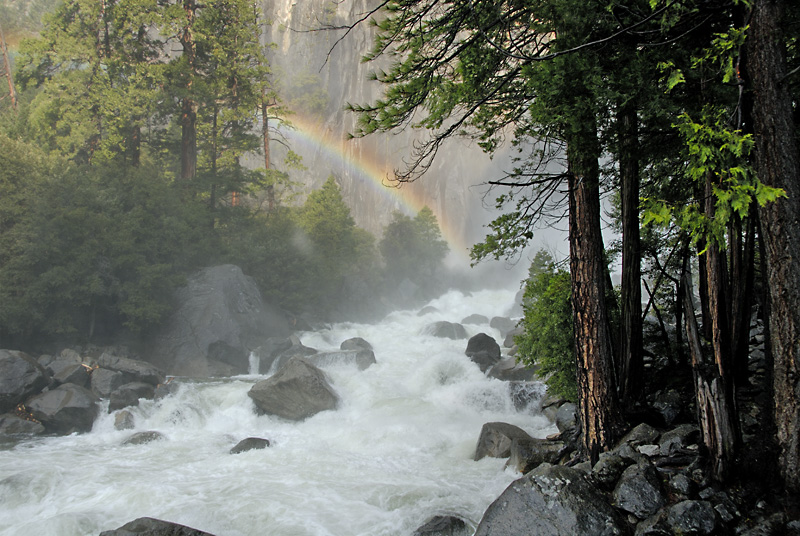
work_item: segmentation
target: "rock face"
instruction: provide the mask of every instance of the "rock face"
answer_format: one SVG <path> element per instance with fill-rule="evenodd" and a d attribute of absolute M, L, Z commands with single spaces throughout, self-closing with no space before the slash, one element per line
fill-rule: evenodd
<path fill-rule="evenodd" d="M 147 517 L 143 517 L 130 522 L 117 529 L 103 532 L 99 536 L 137 536 L 135 535 L 148 536 L 213 536 L 212 534 L 178 524 Z"/>
<path fill-rule="evenodd" d="M 153 362 L 160 364 L 170 374 L 202 377 L 220 375 L 247 373 L 249 368 L 249 352 L 261 345 L 270 337 L 287 337 L 290 331 L 286 318 L 264 303 L 253 279 L 244 275 L 239 267 L 231 265 L 223 265 L 203 269 L 190 278 L 187 285 L 176 292 L 177 307 L 166 328 L 155 341 L 152 356 Z"/>
<path fill-rule="evenodd" d="M 249 390 L 248 395 L 254 402 L 259 414 L 269 414 L 296 421 L 303 420 L 314 415 L 319 412 L 336 408 L 339 400 L 338 396 L 330 385 L 324 373 L 303 357 L 294 357 L 273 376 L 257 383 Z"/>
<path fill-rule="evenodd" d="M 22 403 L 29 397 L 40 392 L 49 382 L 46 371 L 35 359 L 21 351 L 9 350 L 0 350 L 0 414 L 14 410 L 18 404 Z"/>
<path fill-rule="evenodd" d="M 447 338 L 455 340 L 462 339 L 466 339 L 468 335 L 464 327 L 460 324 L 443 321 L 439 321 L 428 325 L 422 330 L 422 335 L 429 335 L 442 338 Z"/>
<path fill-rule="evenodd" d="M 474 362 L 478 365 L 482 372 L 486 372 L 486 370 L 501 361 L 501 349 L 497 342 L 490 336 L 484 333 L 480 333 L 469 339 L 465 353 Z"/>
<path fill-rule="evenodd" d="M 523 430 L 517 426 L 506 423 L 498 422 L 491 422 L 483 425 L 479 438 L 474 458 L 475 462 L 487 456 L 501 458 L 508 458 L 511 454 L 511 445 L 513 440 L 530 441 L 534 439 Z"/>
<path fill-rule="evenodd" d="M 48 433 L 67 434 L 75 432 L 87 432 L 91 430 L 94 420 L 99 412 L 98 399 L 92 392 L 82 387 L 72 384 L 64 384 L 53 390 L 42 393 L 27 401 L 26 406 L 36 420 L 40 421 Z"/>
<path fill-rule="evenodd" d="M 607 536 L 624 534 L 624 522 L 619 515 L 581 471 L 568 467 L 543 464 L 525 476 L 513 482 L 485 512 L 474 536 L 516 536 L 524 534 L 543 536 L 602 535 Z"/>

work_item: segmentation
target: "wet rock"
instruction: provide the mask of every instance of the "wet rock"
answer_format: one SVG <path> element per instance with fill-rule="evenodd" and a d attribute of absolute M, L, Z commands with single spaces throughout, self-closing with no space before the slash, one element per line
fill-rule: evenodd
<path fill-rule="evenodd" d="M 124 430 L 133 429 L 135 425 L 133 414 L 130 411 L 124 410 L 118 412 L 115 416 L 114 428 L 117 430 Z"/>
<path fill-rule="evenodd" d="M 303 420 L 314 415 L 319 412 L 336 408 L 339 400 L 338 396 L 330 385 L 324 373 L 303 357 L 294 357 L 273 376 L 257 383 L 248 391 L 248 396 L 254 401 L 258 413 L 274 415 L 291 420 Z"/>
<path fill-rule="evenodd" d="M 48 433 L 65 434 L 87 432 L 91 430 L 94 420 L 99 413 L 98 398 L 90 391 L 82 387 L 72 384 L 65 384 L 54 389 L 36 396 L 27 402 L 26 406 L 34 418 L 42 423 Z"/>
<path fill-rule="evenodd" d="M 165 439 L 165 436 L 161 433 L 157 431 L 142 431 L 134 434 L 123 442 L 122 445 L 140 445 L 160 440 Z"/>
<path fill-rule="evenodd" d="M 607 489 L 613 488 L 625 469 L 631 465 L 631 460 L 623 457 L 617 451 L 612 451 L 600 454 L 597 462 L 592 469 L 592 474 L 595 480 L 602 486 Z"/>
<path fill-rule="evenodd" d="M 139 400 L 143 398 L 149 400 L 154 398 L 155 390 L 152 384 L 140 382 L 133 382 L 122 385 L 112 392 L 109 398 L 109 405 L 108 409 L 109 413 L 130 406 L 138 406 Z"/>
<path fill-rule="evenodd" d="M 511 348 L 516 345 L 515 338 L 520 335 L 524 334 L 524 328 L 521 326 L 517 326 L 506 334 L 504 339 L 503 346 L 507 348 Z"/>
<path fill-rule="evenodd" d="M 147 517 L 143 517 L 130 522 L 117 529 L 102 532 L 99 536 L 207 536 L 213 536 L 212 534 L 182 525 Z"/>
<path fill-rule="evenodd" d="M 104 398 L 108 398 L 112 392 L 128 382 L 126 377 L 122 372 L 101 368 L 97 368 L 92 371 L 90 384 L 92 392 L 99 397 Z"/>
<path fill-rule="evenodd" d="M 479 333 L 469 339 L 465 353 L 471 360 L 477 364 L 483 373 L 501 360 L 501 351 L 499 346 L 495 340 L 490 336 L 484 333 Z"/>
<path fill-rule="evenodd" d="M 340 346 L 340 350 L 366 350 L 373 351 L 373 347 L 369 342 L 364 339 L 360 337 L 353 337 L 342 342 Z"/>
<path fill-rule="evenodd" d="M 359 349 L 355 350 L 346 350 L 335 352 L 324 352 L 305 357 L 307 360 L 320 367 L 335 365 L 355 364 L 359 370 L 364 370 L 376 363 L 374 351 L 365 349 Z"/>
<path fill-rule="evenodd" d="M 317 354 L 318 350 L 303 345 L 301 341 L 297 335 L 291 335 L 288 337 L 271 337 L 265 343 L 254 350 L 253 353 L 259 358 L 259 374 L 267 374 L 277 370 L 293 357 L 298 356 L 308 357 Z"/>
<path fill-rule="evenodd" d="M 14 414 L 8 413 L 0 415 L 0 436 L 37 435 L 45 432 L 44 426 L 36 421 L 24 419 Z"/>
<path fill-rule="evenodd" d="M 519 412 L 531 407 L 538 407 L 545 392 L 545 388 L 543 384 L 538 382 L 522 381 L 508 381 L 509 395 L 515 407 Z"/>
<path fill-rule="evenodd" d="M 474 460 L 477 461 L 485 457 L 508 458 L 511 454 L 511 445 L 513 440 L 533 441 L 532 437 L 519 427 L 507 423 L 497 422 L 491 422 L 483 425 L 477 445 Z"/>
<path fill-rule="evenodd" d="M 706 501 L 686 500 L 669 506 L 667 516 L 667 523 L 673 533 L 682 534 L 689 534 L 708 535 L 712 533 L 716 527 L 716 519 L 715 512 L 710 502 Z"/>
<path fill-rule="evenodd" d="M 470 536 L 471 532 L 470 528 L 463 519 L 453 516 L 436 516 L 417 529 L 413 534 L 416 536 Z"/>
<path fill-rule="evenodd" d="M 652 515 L 666 504 L 666 499 L 662 491 L 660 479 L 654 466 L 649 463 L 640 463 L 627 467 L 622 474 L 613 492 L 613 501 L 616 506 L 640 519 L 644 519 Z"/>
<path fill-rule="evenodd" d="M 462 325 L 445 321 L 439 321 L 427 325 L 421 332 L 422 335 L 428 335 L 441 338 L 447 338 L 455 340 L 464 339 L 468 338 L 468 334 Z"/>
<path fill-rule="evenodd" d="M 423 307 L 419 312 L 418 310 L 417 316 L 423 316 L 427 314 L 439 313 L 438 312 L 440 311 L 436 307 L 428 305 L 428 306 Z"/>
<path fill-rule="evenodd" d="M 546 417 L 554 422 L 558 409 L 567 401 L 559 395 L 553 394 L 548 394 L 542 399 L 541 406 L 541 411 Z"/>
<path fill-rule="evenodd" d="M 577 408 L 575 404 L 569 402 L 560 406 L 556 413 L 555 419 L 555 423 L 559 431 L 563 434 L 569 434 L 573 432 L 577 429 Z"/>
<path fill-rule="evenodd" d="M 470 325 L 476 325 L 489 324 L 489 318 L 483 315 L 477 314 L 472 314 L 462 319 L 461 324 Z"/>
<path fill-rule="evenodd" d="M 230 449 L 229 454 L 236 454 L 252 450 L 257 450 L 264 449 L 270 446 L 270 441 L 266 439 L 254 437 L 249 437 L 241 441 L 236 445 Z"/>
<path fill-rule="evenodd" d="M 510 357 L 500 361 L 491 367 L 486 375 L 504 381 L 531 381 L 535 378 L 536 371 L 536 367 L 529 367 L 517 362 L 515 358 Z"/>
<path fill-rule="evenodd" d="M 49 379 L 45 369 L 34 359 L 24 352 L 12 350 L 0 350 L 0 414 L 13 411 L 19 404 L 24 402 L 29 397 L 38 393 L 48 385 Z"/>
<path fill-rule="evenodd" d="M 90 387 L 91 377 L 91 369 L 81 363 L 67 365 L 59 369 L 53 376 L 54 385 L 61 385 L 67 383 L 79 385 L 86 388 Z"/>
<path fill-rule="evenodd" d="M 160 400 L 176 393 L 180 387 L 180 382 L 173 379 L 171 379 L 166 382 L 158 385 L 155 389 L 153 399 L 156 400 Z"/>
<path fill-rule="evenodd" d="M 507 465 L 524 474 L 534 469 L 543 463 L 557 464 L 566 450 L 566 444 L 562 441 L 553 441 L 544 439 L 532 438 L 528 439 L 520 438 L 514 438 L 511 443 L 510 450 L 510 455 Z"/>
<path fill-rule="evenodd" d="M 620 535 L 626 533 L 624 520 L 593 485 L 585 474 L 573 468 L 544 464 L 512 483 L 485 512 L 474 536 L 518 536 L 524 534 L 543 536 L 591 535 Z"/>
<path fill-rule="evenodd" d="M 517 322 L 507 317 L 495 316 L 490 321 L 490 327 L 499 330 L 503 338 L 505 338 L 507 334 L 516 328 Z"/>
<path fill-rule="evenodd" d="M 101 368 L 119 372 L 124 376 L 125 383 L 138 382 L 148 383 L 154 387 L 165 381 L 165 375 L 160 369 L 149 363 L 142 361 L 118 356 L 108 353 L 104 353 L 97 359 L 97 363 Z"/>

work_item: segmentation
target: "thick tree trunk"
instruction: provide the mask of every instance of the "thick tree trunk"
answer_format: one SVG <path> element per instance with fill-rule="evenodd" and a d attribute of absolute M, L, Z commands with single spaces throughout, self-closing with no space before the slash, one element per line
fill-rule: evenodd
<path fill-rule="evenodd" d="M 619 386 L 620 399 L 625 406 L 641 398 L 644 372 L 642 350 L 641 260 L 639 216 L 639 199 L 638 120 L 635 108 L 631 105 L 621 107 L 618 117 L 620 128 L 620 174 L 622 182 L 622 234 L 623 238 L 622 253 L 621 320 Z"/>
<path fill-rule="evenodd" d="M 750 83 L 754 94 L 753 115 L 758 173 L 761 182 L 785 190 L 787 197 L 761 207 L 759 211 L 765 245 L 770 304 L 769 327 L 774 364 L 775 421 L 780 449 L 779 464 L 787 489 L 800 493 L 800 305 L 800 187 L 800 158 L 796 144 L 792 112 L 792 98 L 784 78 L 786 74 L 785 43 L 781 26 L 785 3 L 781 0 L 755 0 L 748 38 L 746 42 Z"/>
<path fill-rule="evenodd" d="M 590 129 L 584 133 L 584 139 L 568 142 L 569 174 L 569 222 L 570 264 L 579 404 L 584 449 L 593 463 L 601 453 L 613 446 L 618 410 L 605 301 L 605 286 L 606 270 L 601 230 L 599 185 L 598 148 L 593 118 L 587 118 L 586 126 Z"/>

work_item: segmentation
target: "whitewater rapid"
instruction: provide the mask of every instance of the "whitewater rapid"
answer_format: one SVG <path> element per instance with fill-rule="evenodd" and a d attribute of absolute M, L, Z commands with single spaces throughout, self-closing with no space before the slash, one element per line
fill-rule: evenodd
<path fill-rule="evenodd" d="M 466 295 L 453 291 L 429 303 L 437 310 L 418 317 L 417 310 L 396 312 L 375 324 L 337 324 L 321 331 L 298 333 L 304 345 L 323 351 L 337 350 L 343 340 L 361 336 L 373 345 L 377 363 L 361 372 L 352 364 L 324 368 L 341 399 L 340 407 L 296 424 L 256 413 L 246 391 L 263 376 L 253 375 L 206 381 L 174 380 L 180 384 L 174 394 L 158 401 L 144 401 L 134 409 L 135 430 L 114 430 L 114 415 L 104 411 L 91 433 L 29 440 L 0 446 L 0 535 L 96 535 L 144 515 L 183 524 L 221 536 L 279 535 L 302 536 L 410 535 L 434 515 L 456 514 L 476 526 L 486 508 L 519 474 L 505 467 L 505 459 L 472 460 L 480 429 L 485 422 L 502 421 L 517 425 L 535 437 L 544 437 L 556 430 L 533 406 L 518 411 L 511 400 L 507 383 L 486 377 L 464 354 L 467 341 L 443 339 L 419 334 L 426 325 L 439 320 L 458 322 L 474 312 L 489 317 L 506 315 L 514 296 L 514 291 L 488 290 Z M 253 436 L 271 440 L 271 448 L 232 455 L 228 451 L 240 440 Z M 151 430 L 161 432 L 165 439 L 142 445 L 121 445 L 132 433 Z M 500 333 L 486 325 L 464 325 L 470 336 L 484 331 L 501 343 Z"/>

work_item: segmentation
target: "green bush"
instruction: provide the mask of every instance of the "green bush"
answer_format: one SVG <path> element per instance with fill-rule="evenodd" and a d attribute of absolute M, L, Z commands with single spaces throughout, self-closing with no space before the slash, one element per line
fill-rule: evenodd
<path fill-rule="evenodd" d="M 570 301 L 571 291 L 570 276 L 568 272 L 562 269 L 558 269 L 551 255 L 540 250 L 535 256 L 529 271 L 529 277 L 525 284 L 523 303 L 524 316 L 521 322 L 524 332 L 514 338 L 519 348 L 517 357 L 518 361 L 528 366 L 537 365 L 537 375 L 544 379 L 550 390 L 570 401 L 577 401 L 577 392 L 575 362 L 573 346 L 573 332 L 572 313 Z"/>

